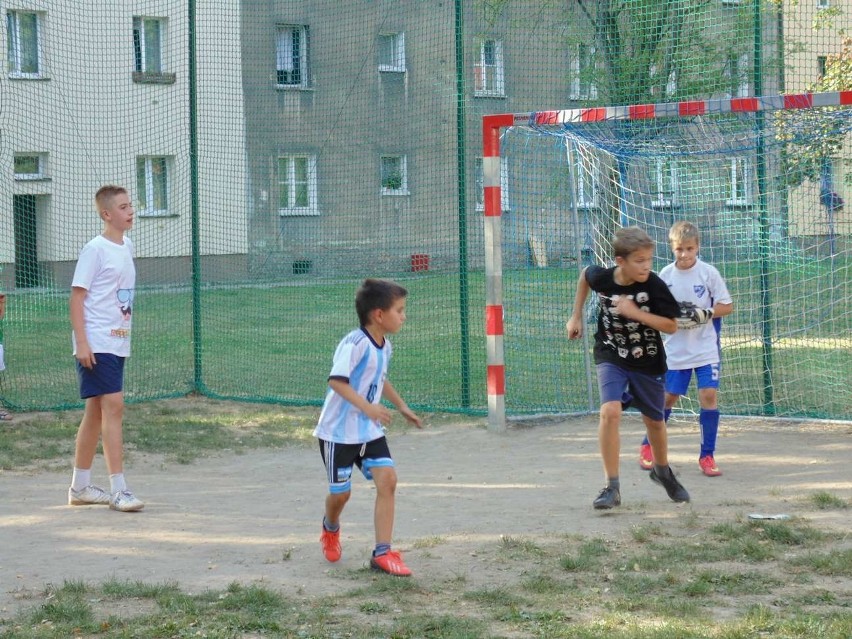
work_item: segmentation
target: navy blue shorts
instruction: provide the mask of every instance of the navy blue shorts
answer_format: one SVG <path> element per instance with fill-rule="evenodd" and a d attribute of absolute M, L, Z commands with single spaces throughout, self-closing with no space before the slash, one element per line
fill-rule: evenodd
<path fill-rule="evenodd" d="M 628 404 L 636 408 L 644 415 L 653 420 L 660 421 L 664 420 L 665 392 L 665 374 L 649 374 L 634 370 L 627 369 L 608 362 L 604 362 L 596 365 L 601 404 L 618 400 L 624 405 Z"/>
<path fill-rule="evenodd" d="M 76 363 L 81 399 L 85 399 L 123 391 L 123 377 L 125 358 L 109 353 L 95 353 L 94 357 L 97 363 L 90 369 L 83 367 L 77 359 Z"/>

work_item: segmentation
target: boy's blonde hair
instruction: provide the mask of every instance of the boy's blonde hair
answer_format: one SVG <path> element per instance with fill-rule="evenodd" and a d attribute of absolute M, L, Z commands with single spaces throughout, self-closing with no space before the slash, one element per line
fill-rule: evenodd
<path fill-rule="evenodd" d="M 671 244 L 684 242 L 688 240 L 695 240 L 696 243 L 699 243 L 699 232 L 697 227 L 692 223 L 684 221 L 679 221 L 674 223 L 669 232 L 669 240 Z"/>
<path fill-rule="evenodd" d="M 654 240 L 642 229 L 636 226 L 632 226 L 619 229 L 615 232 L 613 247 L 614 256 L 625 258 L 637 250 L 649 248 L 653 249 L 655 245 Z"/>
<path fill-rule="evenodd" d="M 96 208 L 99 214 L 106 208 L 109 208 L 112 198 L 118 195 L 128 193 L 127 189 L 123 187 L 115 185 L 104 185 L 95 193 L 95 200 Z"/>

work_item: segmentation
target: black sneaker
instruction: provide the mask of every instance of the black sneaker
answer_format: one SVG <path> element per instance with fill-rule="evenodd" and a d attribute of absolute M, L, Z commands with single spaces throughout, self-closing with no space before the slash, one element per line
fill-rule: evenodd
<path fill-rule="evenodd" d="M 608 486 L 603 488 L 593 503 L 593 507 L 596 509 L 609 509 L 621 505 L 620 490 Z"/>
<path fill-rule="evenodd" d="M 657 474 L 658 467 L 655 466 L 649 474 L 652 481 L 663 486 L 671 500 L 678 502 L 689 502 L 690 498 L 688 492 L 678 481 L 670 467 L 661 475 Z"/>

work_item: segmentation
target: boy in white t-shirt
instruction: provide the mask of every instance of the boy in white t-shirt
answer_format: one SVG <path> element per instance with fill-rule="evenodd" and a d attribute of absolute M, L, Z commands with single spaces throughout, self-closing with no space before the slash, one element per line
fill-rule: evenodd
<path fill-rule="evenodd" d="M 85 401 L 85 410 L 76 437 L 74 471 L 68 493 L 68 505 L 105 504 L 114 510 L 128 512 L 141 510 L 145 504 L 127 488 L 123 470 L 123 376 L 125 359 L 130 355 L 132 312 L 135 287 L 135 267 L 133 261 L 133 243 L 124 235 L 133 225 L 134 211 L 126 189 L 108 184 L 99 189 L 95 197 L 96 208 L 104 222 L 104 231 L 85 245 L 81 251 L 73 276 L 70 306 L 73 345 L 81 396 Z M 110 483 L 110 493 L 91 483 L 91 469 L 98 442 L 101 437 Z"/>
<path fill-rule="evenodd" d="M 669 370 L 666 375 L 665 419 L 668 420 L 674 405 L 681 396 L 686 394 L 693 371 L 695 372 L 700 407 L 699 420 L 701 435 L 699 465 L 703 474 L 710 477 L 721 475 L 714 457 L 719 421 L 718 398 L 721 353 L 720 342 L 721 318 L 733 312 L 732 300 L 724 280 L 717 269 L 699 259 L 699 232 L 696 226 L 688 222 L 679 221 L 672 226 L 668 235 L 675 260 L 660 271 L 659 276 L 668 286 L 680 306 L 677 333 L 663 336 Z M 640 466 L 647 471 L 653 467 L 653 453 L 646 437 L 640 448 Z"/>
<path fill-rule="evenodd" d="M 366 478 L 374 481 L 376 492 L 374 519 L 376 545 L 370 561 L 371 569 L 397 576 L 409 576 L 412 572 L 405 564 L 399 552 L 391 550 L 397 476 L 383 427 L 391 421 L 391 412 L 381 404 L 382 397 L 392 403 L 409 422 L 420 428 L 421 420 L 407 405 L 386 377 L 393 347 L 386 335 L 398 333 L 405 321 L 406 289 L 396 283 L 377 279 L 366 279 L 357 292 L 355 301 L 360 327 L 347 334 L 337 346 L 328 380 L 328 388 L 318 423 L 313 434 L 317 437 L 328 480 L 329 492 L 325 501 L 325 512 L 320 540 L 325 558 L 332 563 L 338 561 L 342 553 L 340 542 L 340 516 L 351 494 L 351 477 L 354 465 L 360 469 Z"/>

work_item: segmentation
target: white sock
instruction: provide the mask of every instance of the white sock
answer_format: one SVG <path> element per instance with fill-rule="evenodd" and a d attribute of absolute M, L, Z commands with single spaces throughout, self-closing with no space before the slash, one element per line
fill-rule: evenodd
<path fill-rule="evenodd" d="M 123 473 L 117 473 L 109 476 L 110 482 L 110 490 L 111 494 L 115 494 L 117 492 L 125 491 L 127 488 L 124 475 Z"/>
<path fill-rule="evenodd" d="M 76 491 L 80 491 L 91 484 L 91 469 L 80 469 L 74 466 L 71 487 Z"/>

